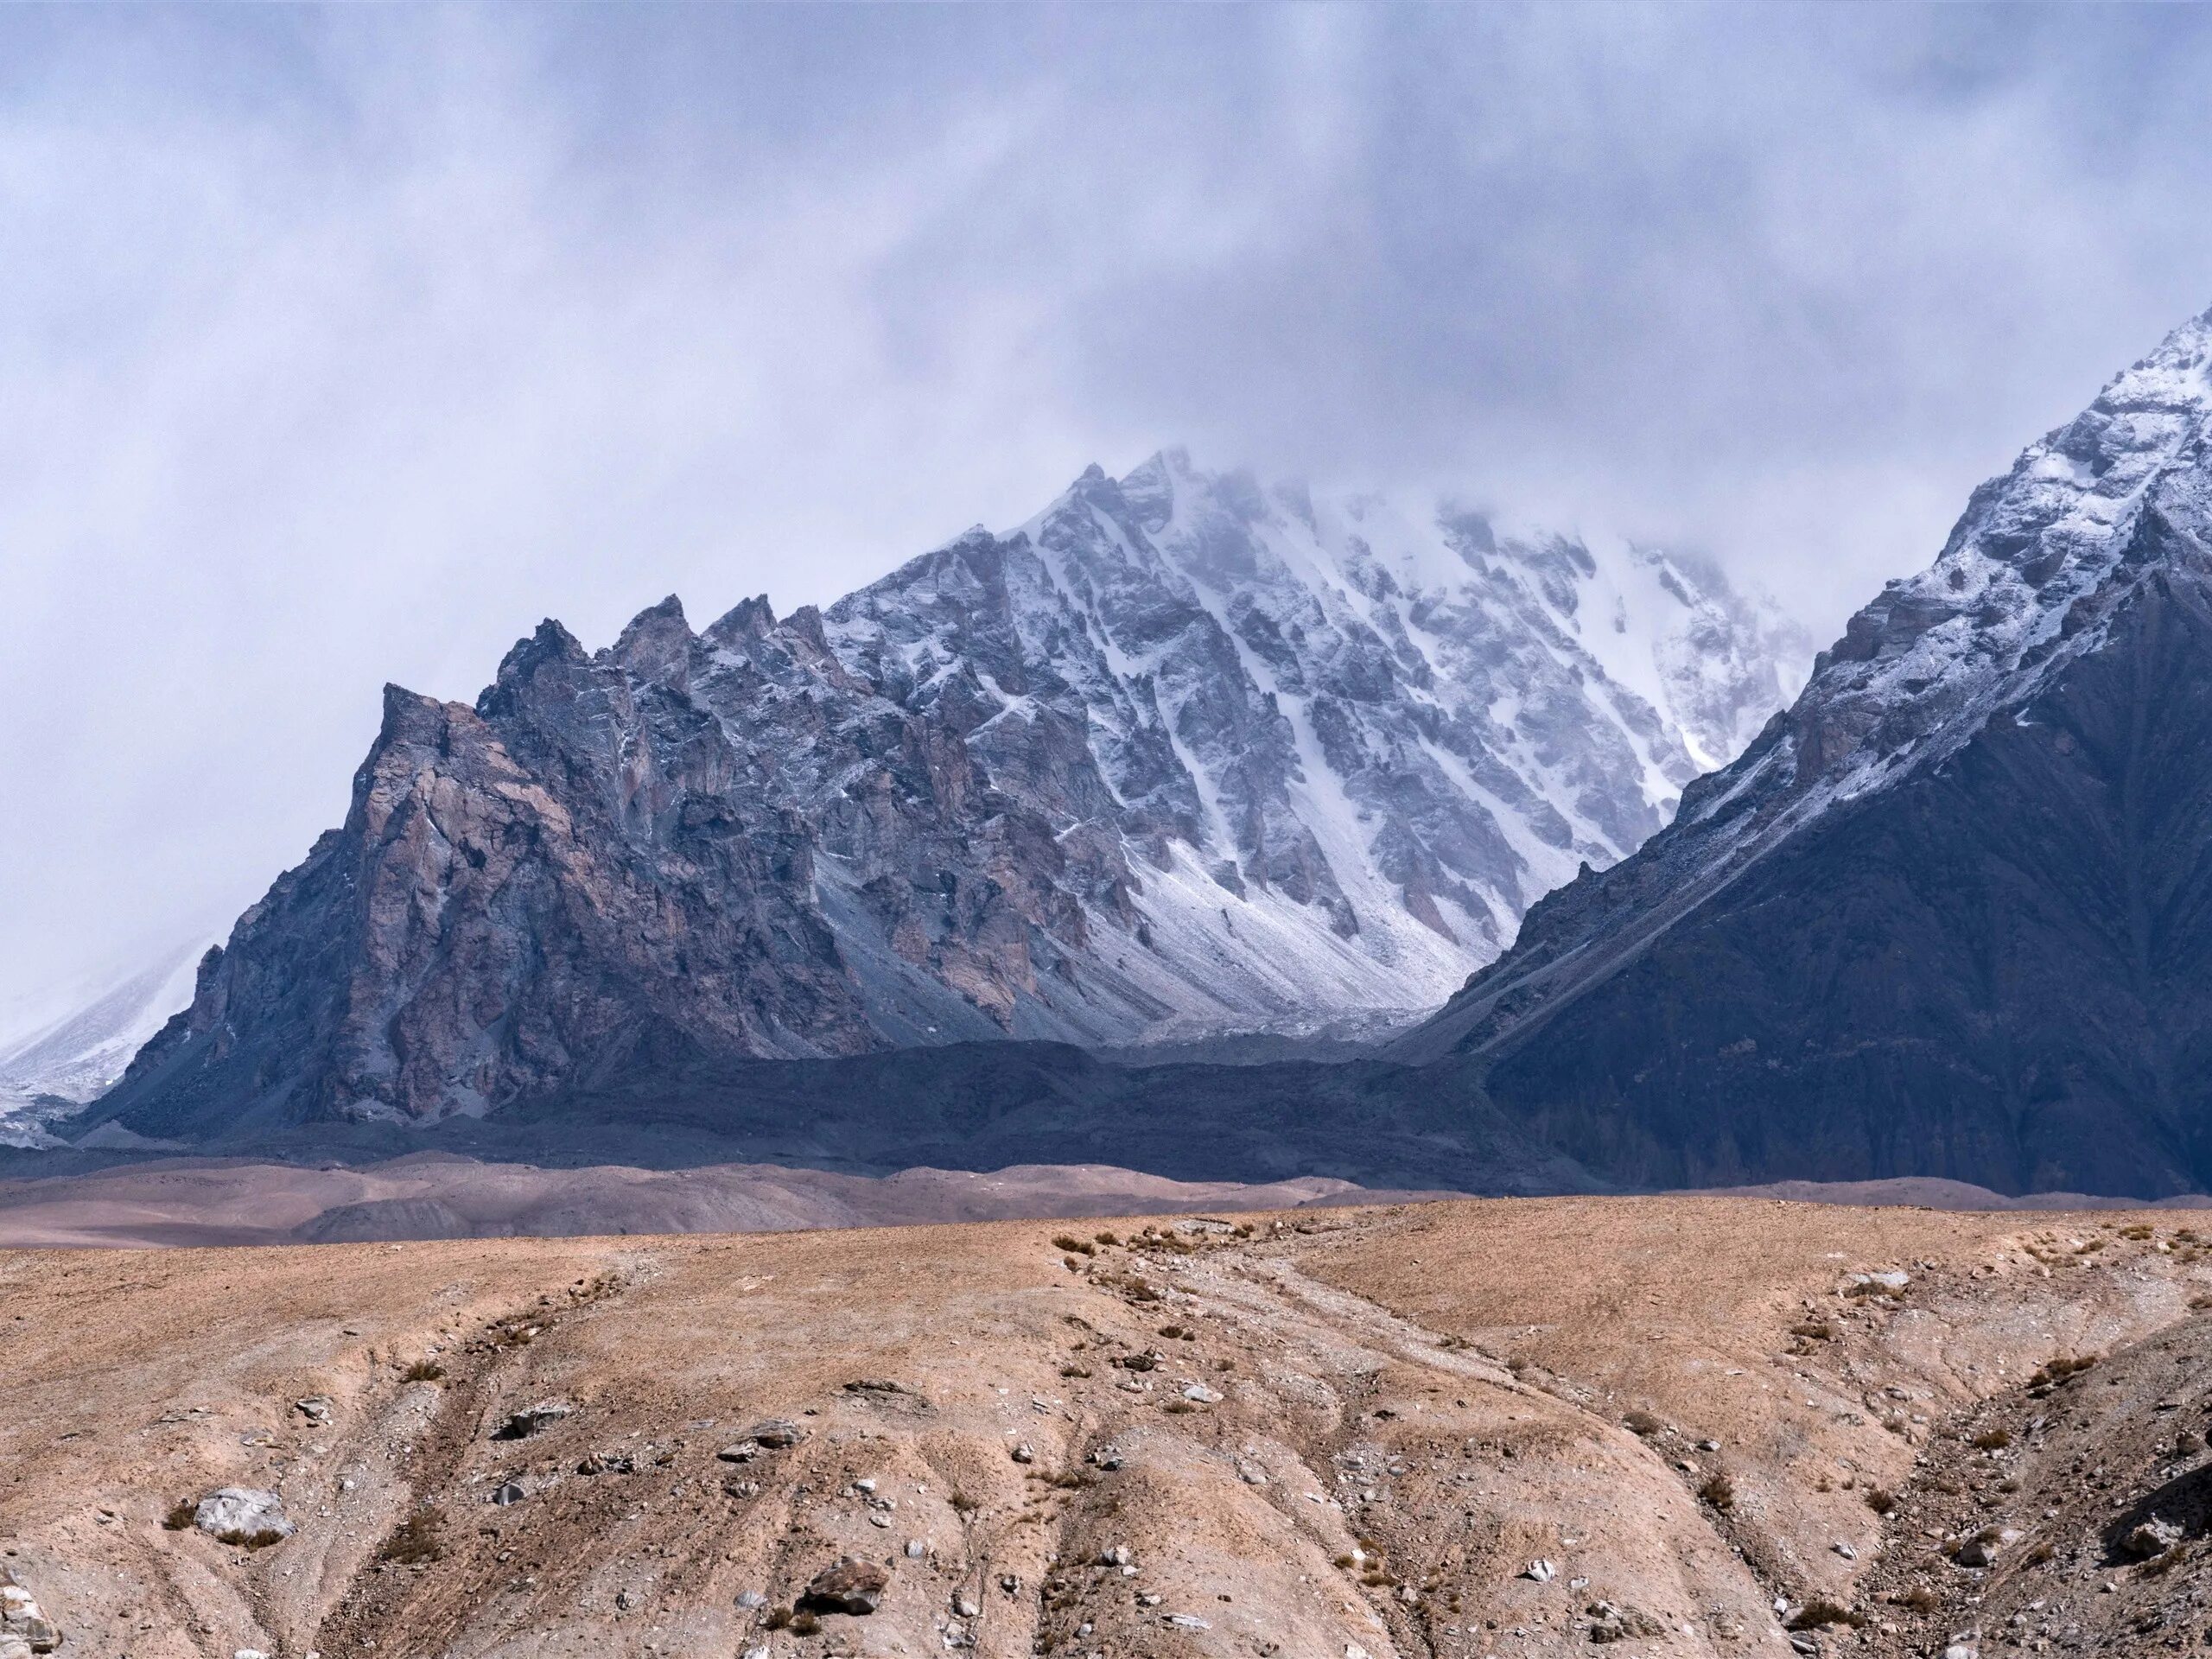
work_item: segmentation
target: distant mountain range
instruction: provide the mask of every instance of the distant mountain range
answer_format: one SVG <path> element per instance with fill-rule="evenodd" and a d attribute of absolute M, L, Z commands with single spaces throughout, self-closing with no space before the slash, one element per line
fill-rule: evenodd
<path fill-rule="evenodd" d="M 1002 536 L 976 530 L 830 607 L 779 617 L 759 598 L 696 632 L 673 598 L 639 615 L 611 648 L 589 653 L 554 621 L 517 645 L 473 708 L 388 689 L 382 733 L 357 775 L 349 817 L 249 911 L 202 969 L 191 1007 L 143 1052 L 104 1115 L 158 1106 L 165 1121 L 441 1119 L 617 1077 L 673 1057 L 801 1058 L 1007 1037 L 1103 1046 L 1184 1042 L 1236 1031 L 1377 1033 L 1433 1008 L 1510 940 L 1528 905 L 1581 868 L 1611 865 L 1664 823 L 1684 785 L 1751 740 L 1793 689 L 1805 641 L 1699 562 L 1650 549 L 1507 530 L 1470 511 L 1207 474 L 1168 452 L 1116 481 L 1094 467 L 1032 521 Z"/>
<path fill-rule="evenodd" d="M 591 657 L 551 624 L 517 650 L 474 709 L 394 694 L 348 821 L 243 919 L 194 1000 L 76 1128 L 379 1155 L 428 1141 L 477 1155 L 674 1163 L 744 1158 L 855 1169 L 1101 1162 L 1200 1180 L 1325 1176 L 1387 1186 L 1530 1191 L 1935 1177 L 1998 1190 L 2164 1196 L 2212 1189 L 2212 314 L 2188 323 L 1974 496 L 1937 561 L 1856 614 L 1786 712 L 1766 717 L 1788 658 L 1771 620 L 1676 558 L 1502 533 L 1479 518 L 1261 490 L 1162 458 L 1116 484 L 1094 473 L 1019 532 L 966 537 L 829 610 L 777 621 L 755 601 L 696 637 L 671 603 Z M 1440 1012 L 1363 1043 L 1300 1044 L 1300 1027 L 1408 1007 L 1471 968 Z"/>

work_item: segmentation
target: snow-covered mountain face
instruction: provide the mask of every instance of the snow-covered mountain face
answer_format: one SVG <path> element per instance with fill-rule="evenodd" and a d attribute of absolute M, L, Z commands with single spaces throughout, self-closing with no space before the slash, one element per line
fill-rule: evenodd
<path fill-rule="evenodd" d="M 1916 576 L 1891 581 L 1818 658 L 1801 696 L 1731 765 L 1697 783 L 1670 826 L 1631 864 L 1558 893 L 1510 957 L 1399 1048 L 1409 1059 L 1495 1038 L 1494 1007 L 1528 976 L 1604 938 L 1607 954 L 1669 920 L 1774 848 L 1841 808 L 1928 772 L 1999 721 L 2033 718 L 2024 712 L 2075 664 L 2106 647 L 2111 620 L 2131 608 L 2142 587 L 2212 546 L 2212 312 L 2179 327 L 2153 353 L 2115 378 L 2077 418 L 2026 448 L 2009 472 L 1978 487 L 1934 564 Z"/>
<path fill-rule="evenodd" d="M 37 1142 L 42 1121 L 70 1104 L 91 1101 L 121 1077 L 137 1051 L 194 998 L 194 967 L 201 946 L 177 950 L 130 978 L 103 987 L 60 1019 L 41 1020 L 0 1042 L 0 1144 Z"/>
<path fill-rule="evenodd" d="M 1768 745 L 1698 807 L 1698 819 L 1723 817 L 1736 798 L 1778 791 L 1790 797 L 1792 822 L 1800 822 L 1956 751 L 1999 711 L 2024 706 L 2069 664 L 2104 644 L 2104 624 L 2131 597 L 2159 531 L 2202 545 L 2212 532 L 2212 490 L 2204 467 L 2212 436 L 2212 312 L 2177 328 L 2155 352 L 2114 378 L 2082 415 L 2025 450 L 2009 473 L 1979 487 L 1936 563 L 1917 576 L 1897 581 L 1849 622 L 1844 638 L 1823 656 L 1789 722 L 1791 741 Z"/>
<path fill-rule="evenodd" d="M 1112 1045 L 1395 1020 L 1434 1004 L 1509 941 L 1525 907 L 1583 864 L 1611 864 L 1662 824 L 1686 782 L 1738 748 L 1785 698 L 1794 659 L 1791 630 L 1696 563 L 1643 549 L 1498 531 L 1477 514 L 1260 486 L 1165 454 L 1117 482 L 1094 467 L 1041 515 L 1003 536 L 976 530 L 830 607 L 778 619 L 762 598 L 695 633 L 673 599 L 639 615 L 611 649 L 590 656 L 553 622 L 517 647 L 474 709 L 389 691 L 385 730 L 358 777 L 353 814 L 243 919 L 185 1017 L 150 1048 L 119 1096 L 285 1101 L 287 1111 L 417 1115 L 486 1110 L 638 1050 L 798 1056 L 1008 1035 Z"/>
<path fill-rule="evenodd" d="M 1148 1035 L 1432 1005 L 1510 940 L 1526 906 L 1587 863 L 1610 865 L 1664 823 L 1687 781 L 1739 750 L 1792 689 L 1797 637 L 1773 612 L 1745 602 L 1714 572 L 1650 550 L 1497 532 L 1479 515 L 1362 495 L 1332 499 L 1197 471 L 1172 451 L 1116 483 L 1096 470 L 1010 537 L 973 536 L 849 598 L 829 613 L 827 639 L 842 664 L 905 704 L 963 703 L 956 719 L 994 785 L 1056 818 L 1055 834 L 1108 832 L 1129 859 L 1130 902 L 1150 937 L 1149 992 L 1173 1009 Z M 1026 789 L 1038 721 L 1079 726 L 1103 792 L 1075 804 Z"/>
<path fill-rule="evenodd" d="M 2006 1188 L 2161 1193 L 2212 1182 L 2212 313 L 2188 322 L 1974 495 L 1934 565 L 1885 589 L 1820 658 L 1803 695 L 1727 769 L 1692 784 L 1672 824 L 1620 865 L 1580 878 L 1533 908 L 1512 950 L 1391 1052 L 1407 1061 L 1460 1056 L 1494 1105 L 1537 1114 L 1613 1151 L 1620 1179 L 1687 1185 L 1775 1177 L 1940 1173 Z"/>

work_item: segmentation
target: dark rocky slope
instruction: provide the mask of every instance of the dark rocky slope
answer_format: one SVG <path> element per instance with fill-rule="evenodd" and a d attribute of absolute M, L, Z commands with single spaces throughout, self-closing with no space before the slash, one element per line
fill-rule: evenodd
<path fill-rule="evenodd" d="M 1942 1175 L 2012 1192 L 2049 1187 L 2152 1196 L 2212 1186 L 2212 320 L 2199 318 L 1976 495 L 1937 565 L 1861 612 L 1798 701 L 1732 766 L 1691 787 L 1675 824 L 1619 867 L 1584 877 L 1534 908 L 1516 946 L 1395 1051 L 1402 1058 L 1464 1065 L 1504 1115 L 1624 1182 L 1664 1186 L 1769 1179 Z"/>

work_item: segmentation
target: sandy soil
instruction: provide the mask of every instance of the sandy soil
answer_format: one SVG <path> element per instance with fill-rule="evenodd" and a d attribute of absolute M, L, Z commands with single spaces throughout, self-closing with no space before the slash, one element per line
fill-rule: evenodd
<path fill-rule="evenodd" d="M 1035 1223 L 716 1236 L 0 1255 L 0 1560 L 67 1631 L 64 1656 L 459 1656 L 830 1655 L 1385 1656 L 1584 1653 L 1933 1652 L 2007 1644 L 2126 1654 L 2197 1638 L 2196 1516 L 2168 1491 L 2205 1464 L 2171 1423 L 2198 1419 L 2212 1255 L 2172 1212 L 2061 1216 L 1821 1207 L 1751 1198 L 1469 1201 L 1147 1223 Z M 177 1505 L 223 1485 L 276 1491 L 298 1531 L 259 1549 L 163 1525 Z M 2029 1509 L 2053 1548 L 2039 1563 L 2018 1541 L 1988 1570 L 1947 1556 L 1966 1522 Z M 804 1610 L 807 1585 L 846 1555 L 880 1568 L 886 1586 L 872 1615 Z M 2192 1529 L 2164 1566 L 2114 1556 L 2112 1528 L 2147 1502 Z M 523 1439 L 496 1432 L 541 1402 L 573 1408 Z M 2107 1357 L 2054 1392 L 2037 1368 L 2089 1352 Z M 747 1432 L 772 1418 L 801 1431 L 780 1450 Z M 2001 1422 L 2007 1447 L 1972 1444 Z"/>

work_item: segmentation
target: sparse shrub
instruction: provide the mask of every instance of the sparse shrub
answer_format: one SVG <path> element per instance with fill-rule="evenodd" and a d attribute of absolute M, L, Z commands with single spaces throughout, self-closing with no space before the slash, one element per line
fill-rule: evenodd
<path fill-rule="evenodd" d="M 821 1626 L 818 1618 L 810 1611 L 801 1610 L 792 1616 L 788 1627 L 793 1635 L 803 1637 L 810 1636 L 819 1632 Z"/>
<path fill-rule="evenodd" d="M 2038 1540 L 2025 1552 L 2021 1559 L 2025 1566 L 2035 1567 L 2047 1563 L 2053 1559 L 2055 1553 L 2054 1547 L 2046 1540 Z"/>
<path fill-rule="evenodd" d="M 1052 1243 L 1054 1247 L 1068 1254 L 1089 1256 L 1095 1255 L 1095 1247 L 1092 1243 L 1071 1234 L 1060 1234 L 1053 1236 Z"/>
<path fill-rule="evenodd" d="M 1803 1339 L 1822 1341 L 1833 1340 L 1835 1335 L 1834 1325 L 1823 1320 L 1806 1320 L 1791 1326 L 1791 1334 Z"/>
<path fill-rule="evenodd" d="M 2119 1232 L 2120 1237 L 2139 1242 L 2149 1240 L 2153 1236 L 2154 1229 L 2147 1224 L 2135 1224 L 2120 1228 Z"/>
<path fill-rule="evenodd" d="M 1196 1412 L 1198 1408 L 1193 1402 L 1181 1398 L 1174 1398 L 1166 1402 L 1163 1407 L 1164 1411 L 1171 1414 L 1185 1414 Z"/>
<path fill-rule="evenodd" d="M 378 1560 L 398 1564 L 417 1564 L 438 1560 L 442 1554 L 441 1538 L 442 1518 L 436 1510 L 425 1508 L 414 1512 L 387 1537 L 378 1551 Z"/>
<path fill-rule="evenodd" d="M 1789 1628 L 1794 1630 L 1808 1630 L 1836 1624 L 1844 1624 L 1854 1629 L 1861 1628 L 1869 1622 L 1865 1613 L 1824 1598 L 1816 1596 L 1808 1600 L 1789 1621 Z"/>
<path fill-rule="evenodd" d="M 1935 1613 L 1941 1607 L 1941 1599 L 1930 1586 L 1923 1584 L 1916 1586 L 1897 1599 L 1898 1604 L 1916 1613 L 1925 1616 Z"/>
<path fill-rule="evenodd" d="M 1090 1370 L 1079 1365 L 1071 1363 L 1061 1367 L 1058 1373 L 1063 1378 L 1081 1379 L 1090 1378 L 1093 1375 Z"/>
<path fill-rule="evenodd" d="M 1111 1231 L 1100 1231 L 1096 1236 L 1096 1243 L 1100 1245 L 1108 1246 L 1117 1246 L 1121 1242 L 1117 1235 Z"/>
<path fill-rule="evenodd" d="M 2012 1445 L 2012 1438 L 2009 1431 L 2001 1427 L 1992 1427 L 1978 1433 L 1972 1437 L 1971 1445 L 1976 1449 L 1987 1452 L 2005 1449 Z"/>
<path fill-rule="evenodd" d="M 1873 1485 L 1865 1491 L 1864 1499 L 1868 1507 L 1878 1515 L 1887 1516 L 1894 1511 L 1898 1504 L 1896 1496 L 1885 1488 Z"/>
<path fill-rule="evenodd" d="M 435 1382 L 442 1379 L 444 1373 L 442 1367 L 433 1360 L 423 1359 L 410 1363 L 402 1372 L 403 1380 L 409 1382 Z"/>
<path fill-rule="evenodd" d="M 982 1506 L 980 1501 L 964 1491 L 957 1490 L 950 1494 L 948 1500 L 950 1506 L 958 1514 L 964 1517 L 979 1510 Z"/>
<path fill-rule="evenodd" d="M 1699 1497 L 1715 1510 L 1724 1512 L 1732 1510 L 1736 1496 L 1732 1479 L 1725 1471 L 1715 1471 L 1706 1478 L 1699 1489 Z"/>
<path fill-rule="evenodd" d="M 2092 1369 L 2098 1363 L 2098 1357 L 2092 1355 L 2077 1357 L 2062 1355 L 2053 1357 L 2031 1375 L 2028 1383 L 2031 1389 L 2054 1387 Z"/>
<path fill-rule="evenodd" d="M 1639 1436 L 1647 1438 L 1660 1433 L 1666 1427 L 1660 1419 L 1649 1411 L 1639 1408 L 1627 1412 L 1623 1420 L 1624 1426 Z"/>
<path fill-rule="evenodd" d="M 197 1513 L 197 1503 L 187 1498 L 175 1503 L 165 1513 L 162 1524 L 165 1529 L 174 1531 L 188 1530 L 194 1525 Z"/>
<path fill-rule="evenodd" d="M 794 1617 L 793 1608 L 787 1605 L 777 1605 L 770 1609 L 763 1619 L 765 1628 L 771 1630 L 781 1630 L 791 1625 Z"/>

